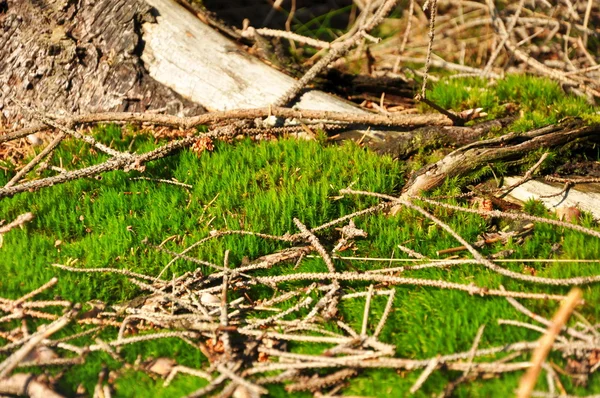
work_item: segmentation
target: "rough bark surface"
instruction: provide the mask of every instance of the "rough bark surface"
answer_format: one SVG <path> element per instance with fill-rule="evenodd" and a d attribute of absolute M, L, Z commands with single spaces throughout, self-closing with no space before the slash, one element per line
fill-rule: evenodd
<path fill-rule="evenodd" d="M 47 112 L 71 114 L 75 113 L 105 111 L 147 111 L 151 110 L 183 115 L 200 113 L 203 109 L 200 105 L 193 103 L 151 78 L 146 71 L 140 58 L 144 46 L 141 34 L 142 23 L 154 21 L 151 7 L 141 0 L 0 0 L 0 110 L 5 122 L 13 123 L 20 119 L 21 109 L 11 99 L 16 99 Z"/>
<path fill-rule="evenodd" d="M 462 175 L 486 164 L 498 161 L 520 158 L 533 151 L 542 148 L 552 149 L 560 147 L 568 143 L 573 143 L 577 140 L 593 139 L 597 140 L 600 129 L 600 125 L 587 126 L 582 120 L 565 121 L 561 124 L 547 126 L 521 135 L 511 133 L 498 138 L 473 143 L 457 149 L 436 163 L 425 167 L 415 174 L 403 190 L 403 196 L 418 196 L 423 192 L 429 191 L 441 185 L 446 179 Z"/>

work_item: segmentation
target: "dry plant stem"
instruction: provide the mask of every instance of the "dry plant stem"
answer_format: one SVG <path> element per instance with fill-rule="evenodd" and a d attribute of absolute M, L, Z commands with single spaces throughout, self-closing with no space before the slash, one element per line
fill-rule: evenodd
<path fill-rule="evenodd" d="M 85 359 L 82 355 L 78 357 L 70 358 L 58 358 L 47 360 L 40 361 L 38 360 L 30 361 L 26 361 L 20 362 L 17 368 L 34 367 L 59 366 L 65 366 L 80 365 L 85 363 Z M 82 353 L 85 350 L 81 350 Z"/>
<path fill-rule="evenodd" d="M 368 289 L 364 308 L 362 325 L 361 330 L 361 334 L 360 332 L 361 337 L 366 337 L 367 328 L 368 324 L 368 320 L 371 302 L 371 301 L 373 294 L 373 285 L 371 284 Z"/>
<path fill-rule="evenodd" d="M 154 181 L 173 185 L 188 188 L 193 188 L 193 186 L 189 184 L 182 183 L 177 181 L 163 179 L 159 179 L 144 177 L 133 177 L 135 178 L 130 178 L 130 180 L 141 180 Z"/>
<path fill-rule="evenodd" d="M 565 298 L 563 295 L 506 291 L 477 286 L 472 284 L 470 285 L 434 280 L 398 277 L 374 274 L 365 274 L 346 272 L 340 273 L 305 273 L 265 277 L 256 277 L 262 283 L 276 283 L 305 280 L 312 281 L 325 281 L 329 280 L 348 281 L 357 281 L 386 283 L 392 285 L 410 285 L 435 287 L 443 289 L 450 289 L 462 291 L 475 295 L 488 296 L 495 296 L 549 300 L 561 300 Z"/>
<path fill-rule="evenodd" d="M 37 295 L 50 288 L 54 286 L 58 282 L 58 278 L 54 277 L 48 281 L 48 282 L 36 289 L 26 294 L 20 298 L 12 302 L 12 306 L 17 307 L 21 305 L 21 304 Z"/>
<path fill-rule="evenodd" d="M 394 358 L 379 358 L 367 361 L 350 360 L 343 358 L 331 358 L 313 355 L 307 355 L 293 354 L 294 358 L 309 362 L 295 363 L 256 364 L 253 368 L 246 370 L 245 374 L 248 375 L 278 370 L 313 368 L 323 368 L 345 366 L 360 368 L 385 368 L 412 369 L 425 368 L 433 358 L 421 360 Z M 530 367 L 531 363 L 511 363 L 504 367 L 497 363 L 474 363 L 470 364 L 463 362 L 472 356 L 472 352 L 468 351 L 439 357 L 439 365 L 443 365 L 449 369 L 463 371 L 470 367 L 472 372 L 491 372 L 498 373 L 509 371 L 521 370 Z M 479 349 L 475 352 L 474 357 L 490 356 L 503 353 L 531 351 L 539 346 L 539 341 L 514 343 L 485 349 Z M 572 350 L 596 350 L 600 347 L 596 344 L 576 343 L 563 344 L 554 342 L 553 349 L 564 352 L 572 352 Z M 276 350 L 268 349 L 260 349 L 264 352 L 274 356 L 289 355 Z"/>
<path fill-rule="evenodd" d="M 286 105 L 295 99 L 298 94 L 304 89 L 304 87 L 332 62 L 345 54 L 363 38 L 365 33 L 367 33 L 380 24 L 383 20 L 394 8 L 399 0 L 386 0 L 376 12 L 372 18 L 364 23 L 364 25 L 358 27 L 358 31 L 349 38 L 342 42 L 333 44 L 329 52 L 307 71 L 298 82 L 277 100 L 272 104 L 275 106 L 282 106 Z"/>
<path fill-rule="evenodd" d="M 288 119 L 301 119 L 326 120 L 345 123 L 397 127 L 419 127 L 435 125 L 441 126 L 452 125 L 452 121 L 441 115 L 432 114 L 428 115 L 378 114 L 359 114 L 342 112 L 311 110 L 298 110 L 290 108 L 272 106 L 268 108 L 241 109 L 208 113 L 197 116 L 185 117 L 147 113 L 117 112 L 108 112 L 79 115 L 55 120 L 63 124 L 79 125 L 111 122 L 132 123 L 147 123 L 184 129 L 188 130 L 200 125 L 210 125 L 221 122 L 236 120 L 251 120 L 273 116 Z M 7 134 L 0 135 L 0 143 L 23 137 L 33 133 L 48 128 L 45 124 L 41 123 Z"/>
<path fill-rule="evenodd" d="M 566 77 L 562 71 L 550 68 L 543 64 L 524 52 L 518 49 L 517 45 L 509 38 L 505 43 L 506 47 L 515 57 L 540 73 L 546 75 L 551 78 L 570 85 L 577 87 L 583 91 L 596 97 L 600 97 L 600 92 L 567 76 Z M 502 37 L 507 37 L 507 31 L 503 21 L 498 17 L 496 8 L 493 0 L 486 0 L 491 13 L 494 24 Z"/>
<path fill-rule="evenodd" d="M 435 36 L 435 26 L 437 10 L 437 0 L 431 0 L 430 9 L 431 9 L 430 14 L 431 12 L 430 18 L 429 41 L 425 63 L 423 74 L 423 81 L 421 91 L 421 99 L 426 99 L 426 91 L 428 75 L 431 58 L 432 51 L 433 47 L 433 43 Z"/>
<path fill-rule="evenodd" d="M 439 356 L 430 360 L 429 364 L 425 368 L 419 377 L 411 387 L 408 391 L 412 394 L 416 393 L 421 387 L 427 379 L 433 372 L 439 364 Z"/>
<path fill-rule="evenodd" d="M 63 133 L 68 134 L 89 144 L 100 151 L 112 156 L 117 157 L 121 156 L 127 158 L 131 156 L 131 154 L 119 152 L 103 144 L 98 142 L 93 138 L 71 129 L 71 121 L 64 125 L 44 116 L 38 111 L 34 109 L 30 109 L 19 103 L 19 104 L 25 111 L 30 113 L 35 118 L 39 120 L 46 125 L 57 129 Z"/>
<path fill-rule="evenodd" d="M 24 176 L 38 164 L 51 152 L 59 145 L 66 136 L 66 133 L 60 132 L 47 146 L 26 165 L 22 169 L 18 171 L 15 175 L 5 186 L 5 188 L 9 188 L 19 182 L 23 176 Z"/>
<path fill-rule="evenodd" d="M 24 308 L 44 308 L 54 306 L 69 307 L 73 304 L 71 302 L 64 300 L 45 300 L 41 301 L 25 302 L 19 303 L 19 307 Z M 0 306 L 2 306 L 2 309 L 6 311 L 10 311 L 10 309 L 7 310 L 6 308 L 10 308 L 11 306 L 15 307 L 14 301 L 8 299 L 0 298 Z"/>
<path fill-rule="evenodd" d="M 80 268 L 62 265 L 63 264 L 52 264 L 52 266 L 65 270 L 73 272 L 92 273 L 116 273 L 124 275 L 130 277 L 147 280 L 152 282 L 156 280 L 154 279 L 156 278 L 145 275 L 122 269 L 114 268 Z"/>
<path fill-rule="evenodd" d="M 294 370 L 287 370 L 278 375 L 274 376 L 268 376 L 259 378 L 253 381 L 260 385 L 267 384 L 280 383 L 287 380 L 294 379 L 298 375 L 298 371 Z"/>
<path fill-rule="evenodd" d="M 301 232 L 304 237 L 308 240 L 321 256 L 326 264 L 329 272 L 335 272 L 335 267 L 331 258 L 326 250 L 320 243 L 317 237 L 312 233 L 308 229 L 305 225 L 296 218 L 293 219 L 295 224 Z"/>
<path fill-rule="evenodd" d="M 373 334 L 373 338 L 377 338 L 383 329 L 387 320 L 392 309 L 396 292 L 396 291 L 397 290 L 394 289 L 390 290 L 390 291 L 387 303 L 381 318 Z"/>
<path fill-rule="evenodd" d="M 167 293 L 160 290 L 150 285 L 134 279 L 132 278 L 127 279 L 132 283 L 138 286 L 143 289 L 149 290 L 174 303 L 190 311 L 195 314 L 201 314 L 207 317 L 211 317 L 206 309 L 206 308 L 199 303 L 196 303 L 198 309 L 189 304 L 184 302 L 172 294 Z"/>
<path fill-rule="evenodd" d="M 569 183 L 574 184 L 595 183 L 600 183 L 600 178 L 563 178 L 551 176 L 544 176 L 545 180 L 551 182 Z"/>
<path fill-rule="evenodd" d="M 224 348 L 225 352 L 225 357 L 227 360 L 231 360 L 233 355 L 232 354 L 231 340 L 227 328 L 229 324 L 227 306 L 227 296 L 228 284 L 229 256 L 229 250 L 226 250 L 224 258 L 224 272 L 221 292 L 220 311 L 220 325 L 223 331 L 222 338 Z"/>
<path fill-rule="evenodd" d="M 19 373 L 0 380 L 0 394 L 14 396 L 27 396 L 31 398 L 63 398 L 63 395 L 58 394 L 46 385 L 36 380 L 37 375 Z"/>
<path fill-rule="evenodd" d="M 300 35 L 292 32 L 280 30 L 265 28 L 261 28 L 257 29 L 250 27 L 242 33 L 242 37 L 253 37 L 255 33 L 261 36 L 282 38 L 304 44 L 314 47 L 319 48 L 331 48 L 331 43 Z"/>
<path fill-rule="evenodd" d="M 206 396 L 216 389 L 224 382 L 229 378 L 222 374 L 210 382 L 210 384 L 186 396 L 186 398 L 196 398 Z"/>
<path fill-rule="evenodd" d="M 331 386 L 337 382 L 347 380 L 352 377 L 358 374 L 357 370 L 353 369 L 343 369 L 330 375 L 325 376 L 321 377 L 313 377 L 307 380 L 302 381 L 294 384 L 287 385 L 285 388 L 287 392 L 295 392 L 311 390 L 312 391 L 318 390 L 325 387 Z"/>
<path fill-rule="evenodd" d="M 271 317 L 263 319 L 259 319 L 238 330 L 241 332 L 250 330 L 265 326 L 288 315 L 308 306 L 312 303 L 312 297 L 307 297 L 296 305 Z"/>
<path fill-rule="evenodd" d="M 438 398 L 442 398 L 452 396 L 452 394 L 458 385 L 466 380 L 470 373 L 475 355 L 485 328 L 485 323 L 479 327 L 479 328 L 472 345 L 467 362 L 469 366 L 464 371 L 462 375 L 457 379 L 448 384 L 442 393 L 438 395 Z"/>
<path fill-rule="evenodd" d="M 125 338 L 105 343 L 112 347 L 117 347 L 129 344 L 145 341 L 167 338 L 171 338 L 175 337 L 180 338 L 187 338 L 185 337 L 197 338 L 198 334 L 194 332 L 178 331 L 173 332 L 166 332 L 140 335 L 133 337 Z M 95 344 L 88 347 L 88 351 L 98 351 L 103 350 L 103 345 L 99 344 Z"/>
<path fill-rule="evenodd" d="M 5 225 L 0 226 L 0 234 L 2 234 L 6 233 L 12 229 L 18 227 L 22 226 L 26 223 L 32 220 L 33 220 L 34 216 L 32 212 L 27 212 L 17 216 L 17 218 L 11 222 Z M 1 241 L 1 236 L 0 238 L 0 243 Z"/>
<path fill-rule="evenodd" d="M 496 210 L 490 211 L 478 209 L 472 209 L 448 204 L 421 197 L 415 197 L 414 199 L 437 206 L 454 210 L 475 214 L 497 218 L 506 218 L 518 220 L 526 220 L 534 222 L 544 223 L 564 228 L 569 229 L 599 238 L 600 238 L 600 232 L 579 225 L 530 215 L 522 213 L 510 213 Z"/>
<path fill-rule="evenodd" d="M 369 208 L 352 213 L 329 222 L 317 227 L 311 229 L 310 231 L 314 233 L 333 226 L 363 215 L 375 213 L 384 210 L 391 205 L 388 203 L 381 203 L 376 205 Z"/>
<path fill-rule="evenodd" d="M 552 326 L 552 322 L 543 317 L 539 315 L 534 313 L 527 308 L 516 300 L 512 298 L 507 298 L 507 300 L 514 308 L 536 321 L 548 327 Z M 574 338 L 590 343 L 594 343 L 594 338 L 586 334 L 580 332 L 571 328 L 564 327 L 563 331 Z"/>
<path fill-rule="evenodd" d="M 542 334 L 546 333 L 546 329 L 529 323 L 512 320 L 498 319 L 498 325 L 508 325 L 520 327 L 528 329 L 533 330 Z M 568 343 L 568 340 L 564 337 L 559 335 L 555 338 L 563 343 Z"/>
<path fill-rule="evenodd" d="M 502 197 L 506 195 L 519 186 L 532 179 L 533 177 L 533 173 L 539 168 L 549 155 L 546 151 L 540 158 L 525 174 L 522 178 L 510 186 L 502 189 Z"/>
<path fill-rule="evenodd" d="M 487 63 L 482 72 L 482 76 L 486 77 L 491 70 L 495 61 L 503 48 L 507 40 L 509 40 L 511 34 L 518 20 L 523 7 L 526 0 L 520 0 L 517 6 L 517 9 L 507 29 L 506 30 L 506 34 L 502 37 L 500 42 L 490 57 Z"/>
<path fill-rule="evenodd" d="M 541 337 L 538 345 L 532 355 L 531 366 L 523 376 L 520 381 L 519 388 L 517 392 L 517 397 L 522 398 L 528 398 L 533 390 L 543 363 L 551 349 L 556 337 L 569 318 L 574 309 L 581 301 L 582 295 L 582 291 L 577 288 L 573 288 L 552 320 L 552 324 L 548 329 L 545 335 Z"/>
<path fill-rule="evenodd" d="M 561 286 L 567 286 L 588 284 L 595 283 L 600 281 L 600 275 L 585 277 L 578 277 L 562 279 L 558 279 L 538 277 L 531 275 L 526 275 L 514 272 L 501 267 L 482 256 L 475 248 L 459 235 L 448 225 L 422 208 L 408 201 L 392 197 L 392 196 L 362 191 L 357 191 L 346 189 L 342 189 L 340 193 L 346 193 L 373 196 L 382 198 L 393 201 L 418 212 L 435 223 L 451 235 L 467 249 L 475 258 L 481 264 L 493 271 L 505 276 L 516 279 L 534 283 Z"/>
<path fill-rule="evenodd" d="M 588 35 L 587 28 L 590 18 L 592 8 L 593 4 L 593 0 L 588 0 L 587 2 L 586 11 L 585 11 L 583 24 L 584 28 L 583 45 L 584 48 L 587 47 L 587 43 Z"/>
<path fill-rule="evenodd" d="M 412 24 L 412 22 L 414 11 L 414 6 L 415 0 L 410 0 L 409 5 L 409 7 L 407 19 L 407 24 L 402 40 L 399 50 L 399 55 L 403 54 L 407 44 L 409 37 Z M 393 72 L 395 73 L 398 71 L 396 70 Z"/>
<path fill-rule="evenodd" d="M 212 376 L 206 372 L 202 370 L 190 368 L 184 366 L 178 365 L 173 368 L 165 380 L 162 386 L 168 386 L 172 380 L 173 380 L 177 373 L 183 373 L 187 374 L 206 379 L 206 380 L 210 381 L 212 380 Z"/>
<path fill-rule="evenodd" d="M 402 251 L 412 257 L 416 259 L 425 259 L 426 257 L 420 253 L 417 252 L 407 247 L 406 247 L 399 244 L 396 246 Z"/>
<path fill-rule="evenodd" d="M 162 158 L 174 151 L 191 145 L 196 141 L 198 137 L 192 137 L 172 142 L 147 153 L 140 155 L 134 155 L 130 158 L 122 157 L 114 157 L 101 164 L 91 166 L 77 170 L 68 172 L 55 176 L 23 183 L 9 188 L 0 188 L 0 198 L 27 191 L 34 191 L 46 187 L 59 184 L 78 179 L 97 175 L 109 171 L 123 169 L 127 171 L 132 168 L 140 168 L 146 162 Z M 207 136 L 210 134 L 206 134 L 202 136 Z"/>
<path fill-rule="evenodd" d="M 434 54 L 432 54 L 436 57 L 430 60 L 430 65 L 438 68 L 442 68 L 451 71 L 455 71 L 479 76 L 481 74 L 481 70 L 479 69 L 463 65 L 453 63 L 440 58 Z M 422 58 L 409 57 L 403 56 L 399 56 L 397 59 L 401 62 L 424 64 L 426 63 L 426 59 Z M 490 77 L 495 78 L 500 78 L 499 74 L 490 73 Z"/>
<path fill-rule="evenodd" d="M 267 348 L 260 348 L 260 352 L 273 356 L 294 360 L 297 362 L 287 362 L 260 364 L 247 370 L 244 374 L 249 375 L 277 370 L 336 367 L 349 367 L 361 369 L 380 368 L 412 369 L 425 368 L 434 360 L 438 362 L 437 367 L 443 366 L 451 370 L 463 371 L 470 367 L 474 373 L 484 371 L 498 373 L 509 371 L 521 370 L 530 367 L 530 363 L 510 363 L 503 367 L 496 363 L 474 363 L 470 364 L 454 359 L 458 354 L 451 356 L 441 356 L 424 360 L 417 360 L 397 358 L 380 357 L 372 358 L 378 354 L 373 352 L 368 355 L 361 355 L 341 357 L 328 357 L 316 355 L 294 354 Z M 500 352 L 508 347 L 497 347 L 495 352 Z M 467 352 L 458 356 L 466 358 L 471 353 Z M 480 351 L 491 351 L 489 349 Z"/>
<path fill-rule="evenodd" d="M 230 379 L 236 383 L 243 386 L 256 393 L 263 394 L 268 394 L 269 392 L 265 388 L 252 383 L 251 383 L 231 370 L 226 367 L 226 366 L 221 364 L 217 368 L 217 370 Z"/>
<path fill-rule="evenodd" d="M 72 310 L 55 321 L 50 324 L 42 326 L 40 331 L 30 336 L 29 340 L 17 351 L 0 363 L 0 380 L 7 377 L 32 350 L 45 339 L 65 327 L 77 313 L 77 311 Z"/>

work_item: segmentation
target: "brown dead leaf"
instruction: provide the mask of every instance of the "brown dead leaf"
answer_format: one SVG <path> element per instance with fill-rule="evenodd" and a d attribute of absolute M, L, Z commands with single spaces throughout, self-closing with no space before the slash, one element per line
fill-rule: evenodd
<path fill-rule="evenodd" d="M 569 222 L 577 222 L 581 217 L 581 211 L 577 207 L 573 206 L 563 206 L 565 207 L 560 207 L 556 209 L 556 214 L 559 220 Z"/>
<path fill-rule="evenodd" d="M 151 362 L 147 365 L 146 369 L 151 372 L 159 375 L 165 377 L 170 374 L 172 370 L 177 364 L 175 360 L 170 358 L 162 357 Z"/>
<path fill-rule="evenodd" d="M 202 152 L 206 151 L 210 151 L 209 152 L 214 150 L 214 145 L 212 139 L 208 137 L 204 136 L 199 138 L 198 138 L 191 148 L 192 152 L 193 152 L 198 156 L 200 156 Z"/>

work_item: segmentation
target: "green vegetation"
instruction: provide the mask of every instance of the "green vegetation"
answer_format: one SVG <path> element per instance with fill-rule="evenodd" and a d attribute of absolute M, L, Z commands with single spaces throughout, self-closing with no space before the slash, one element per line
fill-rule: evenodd
<path fill-rule="evenodd" d="M 37 217 L 23 229 L 6 233 L 0 253 L 0 297 L 17 298 L 59 275 L 59 285 L 40 297 L 49 299 L 57 296 L 80 303 L 98 299 L 112 305 L 138 296 L 140 291 L 118 275 L 69 273 L 52 267 L 52 263 L 74 263 L 81 268 L 114 267 L 156 276 L 171 257 L 142 243 L 145 238 L 155 245 L 174 235 L 164 246 L 178 252 L 215 230 L 240 229 L 277 235 L 297 232 L 292 220 L 295 216 L 310 228 L 377 203 L 374 198 L 346 196 L 340 199 L 338 190 L 354 183 L 353 188 L 396 195 L 404 182 L 404 166 L 386 157 L 379 157 L 349 142 L 340 147 L 285 139 L 275 142 L 218 143 L 214 151 L 198 156 L 189 150 L 148 165 L 144 176 L 182 181 L 194 187 L 190 189 L 146 180 L 131 180 L 137 173 L 110 172 L 97 179 L 81 180 L 1 200 L 0 219 L 10 220 L 28 210 Z M 501 298 L 472 297 L 465 293 L 430 288 L 398 286 L 393 311 L 380 339 L 396 346 L 397 357 L 420 358 L 469 350 L 479 326 L 486 325 L 480 348 L 539 338 L 539 333 L 497 323 L 498 319 L 528 320 Z M 510 77 L 490 88 L 481 80 L 453 81 L 434 87 L 430 98 L 445 107 L 457 110 L 479 106 L 496 115 L 505 101 L 517 101 L 527 113 L 512 129 L 535 126 L 592 111 L 584 102 L 560 94 L 555 83 L 533 78 Z M 458 246 L 456 241 L 418 213 L 405 210 L 395 217 L 378 214 L 355 219 L 357 226 L 370 234 L 343 255 L 388 258 L 407 258 L 396 248 L 399 243 L 434 259 L 438 250 Z M 64 392 L 71 396 L 81 382 L 91 394 L 102 366 L 122 372 L 116 382 L 116 397 L 181 396 L 203 386 L 205 381 L 180 374 L 169 387 L 139 371 L 124 367 L 105 353 L 89 354 L 86 364 L 68 369 L 60 384 Z M 545 225 L 538 225 L 521 246 L 514 242 L 482 249 L 485 255 L 507 249 L 515 250 L 514 258 L 600 259 L 600 241 L 582 234 Z M 445 269 L 429 269 L 403 273 L 407 276 L 506 288 L 511 290 L 567 294 L 568 288 L 553 288 L 514 281 L 477 266 L 463 266 Z M 231 250 L 231 265 L 239 265 L 245 255 L 251 259 L 287 247 L 285 243 L 268 241 L 252 236 L 228 236 L 210 242 L 190 254 L 220 264 L 226 250 Z M 421 373 L 375 370 L 362 373 L 344 392 L 370 396 L 403 396 Z M 198 368 L 207 362 L 203 355 L 178 339 L 124 346 L 122 354 L 128 363 L 163 356 L 174 357 L 179 364 Z M 135 135 L 135 130 L 106 126 L 95 131 L 96 138 L 117 148 L 142 152 L 158 146 L 149 135 Z M 457 397 L 511 396 L 520 373 L 459 385 Z M 429 208 L 471 243 L 494 222 L 476 215 Z M 105 160 L 86 145 L 68 140 L 54 155 L 53 160 L 70 170 Z M 600 274 L 600 264 L 554 263 L 526 263 L 540 276 L 559 278 Z M 416 396 L 432 396 L 461 373 L 440 371 L 434 372 Z M 580 312 L 593 323 L 600 322 L 600 289 L 595 285 L 583 288 L 588 304 Z M 342 304 L 342 316 L 351 326 L 360 329 L 364 302 L 349 299 Z M 389 267 L 389 262 L 335 261 L 338 270 L 363 270 Z M 567 377 L 560 378 L 570 393 L 600 392 L 600 377 L 592 375 L 588 389 L 573 386 Z M 558 308 L 556 302 L 522 301 L 540 315 L 549 316 Z M 194 264 L 178 260 L 168 271 L 166 278 L 196 269 Z M 311 258 L 303 260 L 300 271 L 323 270 L 322 260 Z M 449 181 L 432 195 L 459 192 L 456 181 Z M 384 310 L 385 299 L 376 296 L 372 305 L 376 320 Z M 312 345 L 293 344 L 292 351 L 311 353 L 320 352 Z M 340 234 L 333 228 L 318 235 L 329 244 Z M 271 275 L 293 272 L 293 263 L 263 273 Z M 516 272 L 528 272 L 523 263 L 502 263 Z M 4 185 L 15 172 L 0 172 L 0 185 Z M 525 209 L 533 213 L 547 213 L 531 202 Z M 273 292 L 265 287 L 252 292 L 267 298 Z M 281 386 L 270 388 L 273 396 L 286 396 Z M 108 329 L 99 336 L 106 340 L 114 338 L 115 332 Z M 561 253 L 552 252 L 552 244 L 563 243 Z M 563 365 L 565 360 L 554 354 L 551 360 Z M 591 218 L 583 218 L 584 225 L 593 226 Z M 73 327 L 62 332 L 63 336 L 79 329 Z"/>
<path fill-rule="evenodd" d="M 445 79 L 428 91 L 427 98 L 444 108 L 457 111 L 475 108 L 483 108 L 488 114 L 489 119 L 497 118 L 507 113 L 507 105 L 522 111 L 522 116 L 511 126 L 510 131 L 523 132 L 536 128 L 555 123 L 566 117 L 582 117 L 591 121 L 595 120 L 594 112 L 599 111 L 587 103 L 584 98 L 570 95 L 565 95 L 559 84 L 546 78 L 542 78 L 525 75 L 509 75 L 504 79 L 492 81 L 480 78 Z"/>

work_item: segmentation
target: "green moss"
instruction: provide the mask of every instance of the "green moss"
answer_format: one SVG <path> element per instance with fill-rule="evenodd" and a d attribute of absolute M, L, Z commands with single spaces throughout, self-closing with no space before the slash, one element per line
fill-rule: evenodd
<path fill-rule="evenodd" d="M 284 140 L 273 142 L 217 143 L 215 151 L 197 156 L 189 151 L 149 164 L 143 176 L 176 180 L 192 185 L 191 189 L 145 180 L 131 180 L 137 173 L 107 172 L 101 180 L 85 179 L 1 200 L 0 219 L 10 220 L 27 210 L 37 217 L 23 228 L 6 233 L 1 251 L 0 274 L 11 276 L 0 278 L 0 296 L 16 299 L 58 275 L 59 284 L 40 298 L 60 297 L 82 303 L 96 298 L 111 304 L 128 300 L 141 293 L 119 275 L 79 274 L 56 270 L 50 264 L 75 262 L 78 267 L 116 267 L 155 276 L 171 258 L 142 244 L 144 237 L 156 245 L 171 235 L 176 237 L 164 246 L 179 251 L 215 230 L 238 229 L 275 234 L 297 231 L 292 220 L 295 216 L 311 227 L 374 204 L 374 198 L 346 196 L 340 199 L 338 190 L 354 183 L 353 188 L 397 195 L 402 185 L 404 165 L 375 155 L 352 144 L 326 147 L 319 143 Z M 396 287 L 395 305 L 380 340 L 395 345 L 398 357 L 423 358 L 469 350 L 480 325 L 487 324 L 480 348 L 539 338 L 535 332 L 496 323 L 499 318 L 527 321 L 503 299 L 475 297 L 459 292 L 409 286 Z M 577 115 L 577 110 L 590 111 L 579 100 L 561 97 L 554 83 L 531 80 L 533 87 L 517 90 L 515 81 L 498 82 L 492 87 L 477 79 L 450 83 L 456 97 L 436 85 L 430 93 L 446 107 L 459 110 L 487 104 L 500 113 L 502 102 L 518 101 L 523 108 L 534 109 L 540 116 L 523 116 L 528 123 Z M 399 243 L 436 259 L 438 250 L 459 246 L 454 239 L 415 211 L 404 210 L 394 217 L 379 214 L 354 220 L 370 235 L 342 254 L 390 259 L 407 258 L 396 249 Z M 103 366 L 120 374 L 116 384 L 116 396 L 181 396 L 202 387 L 207 382 L 190 376 L 178 375 L 169 387 L 134 369 L 127 369 L 103 353 L 89 354 L 87 364 L 67 370 L 60 383 L 61 392 L 71 396 L 80 382 L 90 394 Z M 599 259 L 600 240 L 571 231 L 538 224 L 521 246 L 511 242 L 481 249 L 485 255 L 507 248 L 515 250 L 514 257 Z M 432 268 L 403 273 L 411 277 L 441 280 L 521 291 L 567 293 L 568 288 L 552 288 L 513 281 L 479 266 L 463 266 L 445 269 Z M 189 254 L 221 264 L 225 250 L 231 250 L 231 265 L 238 265 L 244 256 L 255 258 L 287 246 L 250 236 L 229 236 L 211 242 Z M 363 371 L 356 380 L 351 381 L 347 393 L 374 396 L 403 396 L 418 377 L 420 372 L 395 372 L 391 370 Z M 175 357 L 180 364 L 199 369 L 207 363 L 203 355 L 176 338 L 157 342 L 144 342 L 124 347 L 122 353 L 127 362 L 161 356 Z M 145 152 L 160 144 L 151 137 L 105 125 L 94 132 L 98 139 L 117 148 Z M 456 396 L 511 396 L 521 374 L 516 373 L 489 380 L 479 380 L 459 386 Z M 429 208 L 470 242 L 488 229 L 491 221 L 475 215 Z M 52 161 L 70 170 L 106 159 L 78 142 L 66 141 L 56 152 Z M 558 277 L 600 274 L 600 264 L 552 263 L 530 263 L 539 276 Z M 416 395 L 427 396 L 439 393 L 458 373 L 437 370 Z M 360 328 L 365 299 L 344 300 L 340 316 L 355 328 Z M 339 261 L 335 263 L 336 269 L 357 271 L 390 267 L 389 262 Z M 556 302 L 524 301 L 534 312 L 550 317 L 557 308 Z M 166 278 L 196 269 L 194 264 L 178 260 L 167 272 Z M 385 306 L 385 297 L 373 298 L 371 333 Z M 454 178 L 432 194 L 459 194 L 461 181 Z M 302 262 L 298 271 L 324 271 L 323 262 L 310 257 Z M 580 310 L 593 324 L 600 320 L 600 309 L 593 304 Z M 290 344 L 295 352 L 320 353 L 327 346 Z M 588 304 L 600 301 L 600 289 L 594 285 L 583 289 Z M 480 179 L 505 172 L 505 165 L 499 164 L 475 177 Z M 294 264 L 283 264 L 275 270 L 263 271 L 267 275 L 292 273 Z M 274 293 L 268 288 L 255 288 L 248 293 L 254 298 L 269 297 Z M 547 211 L 534 202 L 525 205 L 528 212 L 547 216 Z M 588 393 L 600 390 L 599 376 L 592 375 Z M 0 184 L 6 183 L 15 172 L 9 168 L 0 172 Z M 526 272 L 522 263 L 501 263 L 513 271 Z M 269 387 L 273 396 L 287 395 L 281 386 Z M 563 242 L 563 254 L 552 252 L 552 244 Z M 322 232 L 325 243 L 338 232 L 331 230 Z M 347 290 L 364 289 L 365 283 L 350 283 Z M 115 337 L 113 329 L 99 335 L 106 341 Z M 561 380 L 572 391 L 582 393 L 565 378 Z M 536 103 L 536 93 L 547 95 L 549 100 Z M 542 153 L 534 153 L 531 158 L 537 160 Z M 555 362 L 564 363 L 564 359 L 552 357 Z M 590 218 L 582 221 L 592 226 Z M 84 338 L 79 343 L 91 343 Z"/>
<path fill-rule="evenodd" d="M 559 85 L 555 81 L 545 78 L 526 75 L 519 75 L 509 74 L 505 78 L 493 81 L 479 78 L 447 78 L 436 84 L 428 91 L 427 98 L 448 110 L 459 111 L 475 108 L 483 108 L 488 114 L 488 119 L 494 119 L 506 113 L 506 104 L 513 103 L 520 111 L 520 118 L 510 127 L 511 131 L 522 132 L 554 123 L 566 117 L 578 117 L 593 122 L 596 118 L 598 110 L 587 103 L 584 98 L 565 94 Z"/>

